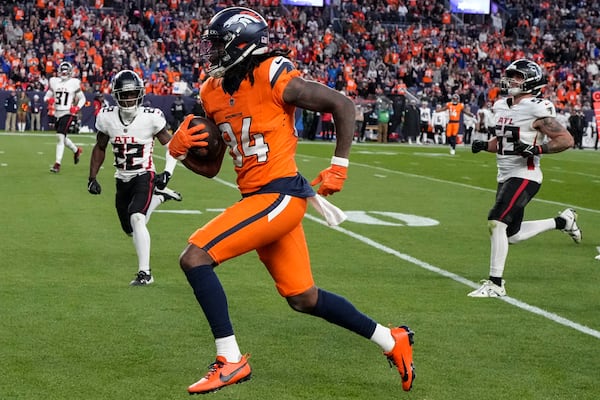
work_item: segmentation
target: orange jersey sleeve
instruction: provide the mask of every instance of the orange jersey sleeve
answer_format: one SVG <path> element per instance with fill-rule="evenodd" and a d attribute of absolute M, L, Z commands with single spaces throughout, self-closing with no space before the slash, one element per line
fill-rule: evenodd
<path fill-rule="evenodd" d="M 295 154 L 298 140 L 294 120 L 295 106 L 284 103 L 283 92 L 289 82 L 295 77 L 299 77 L 300 73 L 286 57 L 272 57 L 262 62 L 254 71 L 254 85 L 246 78 L 234 94 L 230 95 L 222 89 L 222 78 L 208 78 L 201 87 L 201 99 L 208 117 L 214 120 L 219 127 L 228 146 L 237 176 L 237 184 L 242 194 L 252 193 L 276 179 L 296 176 L 298 171 L 295 160 Z"/>

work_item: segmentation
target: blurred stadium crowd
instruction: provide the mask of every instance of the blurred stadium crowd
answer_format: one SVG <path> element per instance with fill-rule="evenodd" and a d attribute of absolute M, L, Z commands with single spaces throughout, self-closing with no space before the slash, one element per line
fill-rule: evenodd
<path fill-rule="evenodd" d="M 198 0 L 140 0 L 134 1 L 102 0 L 37 0 L 33 1 L 5 1 L 0 7 L 0 90 L 44 90 L 48 79 L 62 59 L 72 63 L 88 93 L 107 93 L 111 77 L 122 68 L 132 68 L 144 77 L 149 94 L 170 95 L 177 82 L 186 82 L 192 94 L 196 92 L 205 76 L 199 53 L 201 31 L 211 17 L 222 8 L 233 5 L 251 7 L 261 12 L 270 24 L 272 45 L 291 49 L 291 57 L 305 75 L 344 92 L 358 100 L 409 93 L 416 98 L 427 99 L 431 106 L 448 101 L 451 94 L 459 93 L 462 102 L 477 108 L 498 96 L 497 84 L 502 70 L 510 61 L 525 57 L 536 61 L 546 69 L 550 81 L 544 93 L 561 110 L 570 111 L 581 107 L 589 109 L 591 89 L 600 89 L 600 1 L 497 0 L 490 15 L 452 14 L 447 2 L 428 0 L 332 0 L 323 7 L 312 7 L 284 5 L 278 0 Z"/>

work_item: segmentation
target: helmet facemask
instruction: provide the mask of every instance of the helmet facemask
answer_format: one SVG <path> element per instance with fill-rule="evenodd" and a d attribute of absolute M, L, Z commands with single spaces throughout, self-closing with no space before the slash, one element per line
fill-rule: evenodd
<path fill-rule="evenodd" d="M 506 71 L 505 75 L 501 79 L 500 85 L 501 87 L 501 93 L 511 96 L 515 96 L 526 93 L 530 93 L 525 89 L 525 79 L 522 73 L 518 71 Z"/>
<path fill-rule="evenodd" d="M 70 63 L 66 62 L 62 62 L 59 66 L 58 71 L 58 75 L 64 82 L 72 77 L 72 67 Z"/>
<path fill-rule="evenodd" d="M 111 93 L 119 108 L 120 114 L 124 119 L 131 120 L 136 116 L 139 108 L 142 104 L 145 93 L 145 89 L 141 79 L 134 71 L 125 70 L 116 75 L 113 80 Z"/>
<path fill-rule="evenodd" d="M 516 96 L 523 94 L 532 94 L 535 96 L 539 95 L 542 87 L 546 86 L 547 80 L 540 66 L 530 60 L 524 59 L 520 59 L 510 64 L 506 69 L 501 79 L 500 84 L 501 93 L 505 95 Z"/>
<path fill-rule="evenodd" d="M 131 117 L 135 116 L 139 107 L 142 103 L 144 95 L 140 90 L 125 90 L 121 91 L 117 91 L 114 95 L 116 101 L 122 114 L 122 115 Z"/>
<path fill-rule="evenodd" d="M 200 55 L 204 62 L 208 63 L 207 74 L 212 77 L 218 78 L 223 76 L 226 71 L 231 67 L 231 58 L 225 50 L 225 45 L 224 41 L 217 37 L 210 37 L 202 40 L 200 47 Z"/>

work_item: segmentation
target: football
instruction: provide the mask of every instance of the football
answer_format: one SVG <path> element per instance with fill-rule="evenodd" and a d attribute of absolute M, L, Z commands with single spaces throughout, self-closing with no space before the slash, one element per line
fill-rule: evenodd
<path fill-rule="evenodd" d="M 206 127 L 205 131 L 209 133 L 209 137 L 207 138 L 208 146 L 206 147 L 191 147 L 188 151 L 188 155 L 202 161 L 211 161 L 220 154 L 225 144 L 222 138 L 220 130 L 214 122 L 204 117 L 196 116 L 189 123 L 190 128 L 203 123 Z"/>

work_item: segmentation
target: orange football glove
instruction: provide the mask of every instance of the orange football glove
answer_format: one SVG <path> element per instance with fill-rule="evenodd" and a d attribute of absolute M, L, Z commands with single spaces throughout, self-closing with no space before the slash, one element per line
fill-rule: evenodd
<path fill-rule="evenodd" d="M 207 127 L 201 123 L 193 127 L 189 127 L 190 121 L 194 118 L 194 114 L 188 114 L 168 143 L 168 147 L 170 155 L 179 160 L 185 159 L 188 149 L 192 147 L 207 147 L 209 143 L 205 140 L 209 137 L 209 132 L 203 132 Z"/>
<path fill-rule="evenodd" d="M 337 164 L 335 160 L 338 157 L 335 157 L 330 167 L 320 172 L 319 176 L 311 182 L 311 186 L 320 185 L 317 191 L 318 194 L 325 196 L 341 191 L 343 187 L 344 182 L 347 177 L 347 166 Z M 347 159 L 343 159 L 347 165 Z"/>

